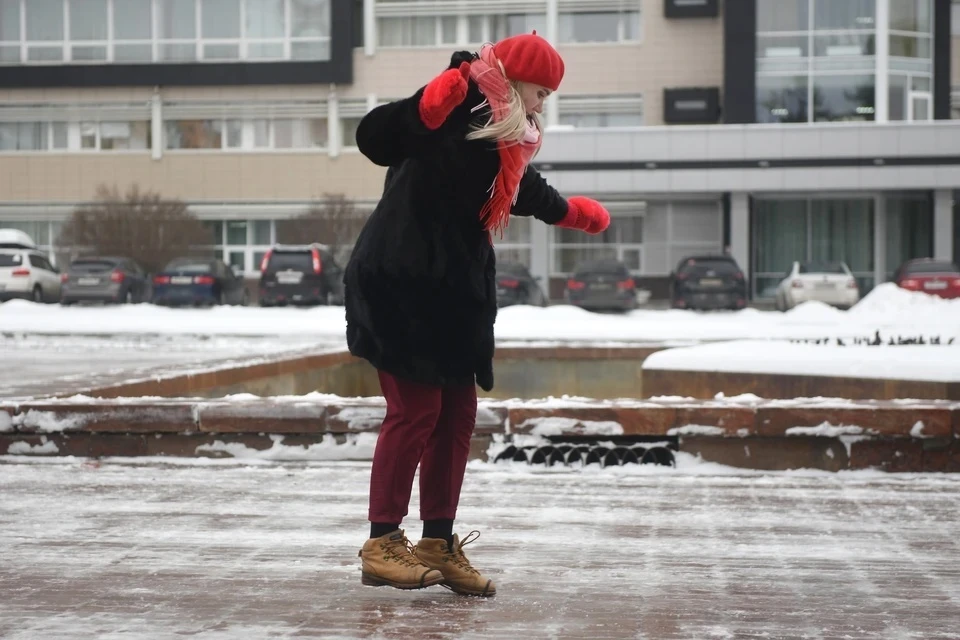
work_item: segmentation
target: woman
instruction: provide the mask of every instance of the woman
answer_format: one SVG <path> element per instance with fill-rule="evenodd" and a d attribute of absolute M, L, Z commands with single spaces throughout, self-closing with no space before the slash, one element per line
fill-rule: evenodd
<path fill-rule="evenodd" d="M 462 550 L 472 537 L 462 541 L 452 532 L 477 412 L 476 384 L 488 392 L 493 386 L 494 323 L 497 311 L 493 233 L 501 234 L 511 215 L 533 216 L 546 223 L 598 234 L 609 226 L 609 213 L 596 201 L 584 197 L 562 198 L 529 163 L 540 148 L 542 129 L 538 117 L 545 99 L 558 88 L 564 72 L 564 62 L 551 45 L 535 33 L 511 37 L 481 48 L 479 54 L 455 52 L 447 69 L 410 97 L 375 108 L 364 117 L 357 130 L 358 148 L 373 162 L 388 169 L 383 196 L 359 236 L 345 273 L 347 336 L 350 352 L 369 361 L 377 370 L 387 409 L 374 455 L 369 496 L 370 537 L 360 551 L 363 584 L 412 589 L 441 584 L 461 594 L 492 596 L 497 592 L 493 583 L 472 567 Z M 399 527 L 407 510 L 418 463 L 420 467 L 422 538 L 414 548 Z"/>

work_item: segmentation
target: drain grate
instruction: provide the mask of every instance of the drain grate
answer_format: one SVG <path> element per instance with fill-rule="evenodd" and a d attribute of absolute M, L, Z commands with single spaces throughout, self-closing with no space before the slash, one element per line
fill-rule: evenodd
<path fill-rule="evenodd" d="M 653 443 L 563 442 L 535 445 L 508 445 L 494 458 L 494 463 L 506 461 L 524 462 L 530 465 L 541 465 L 549 467 L 554 465 L 575 466 L 585 466 L 596 464 L 602 467 L 621 466 L 632 464 L 650 464 L 666 466 L 676 466 L 675 452 L 678 448 L 674 442 L 661 442 Z"/>

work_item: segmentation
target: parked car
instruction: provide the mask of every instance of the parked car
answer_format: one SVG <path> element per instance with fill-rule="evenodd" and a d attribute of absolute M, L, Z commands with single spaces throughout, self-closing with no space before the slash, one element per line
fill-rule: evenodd
<path fill-rule="evenodd" d="M 149 301 L 151 290 L 150 281 L 146 273 L 134 260 L 123 257 L 85 257 L 74 260 L 61 275 L 61 304 L 68 305 L 78 302 L 97 302 L 132 303 Z"/>
<path fill-rule="evenodd" d="M 733 257 L 725 255 L 693 255 L 681 260 L 670 277 L 670 290 L 671 304 L 673 308 L 706 310 L 713 309 L 741 309 L 747 306 L 747 286 L 743 272 Z"/>
<path fill-rule="evenodd" d="M 497 299 L 498 307 L 503 307 L 520 304 L 524 305 L 547 306 L 547 298 L 536 279 L 529 272 L 526 266 L 520 263 L 506 262 L 497 262 Z"/>
<path fill-rule="evenodd" d="M 315 243 L 301 246 L 277 245 L 270 249 L 262 260 L 259 287 L 259 305 L 264 306 L 295 304 L 344 304 L 343 270 L 337 263 L 329 247 Z"/>
<path fill-rule="evenodd" d="M 841 261 L 825 262 L 804 262 L 794 261 L 791 268 L 776 288 L 776 308 L 781 311 L 785 311 L 807 301 L 817 301 L 841 308 L 849 308 L 861 299 L 858 284 L 847 264 Z"/>
<path fill-rule="evenodd" d="M 960 268 L 950 261 L 927 258 L 908 260 L 900 266 L 895 273 L 893 279 L 896 284 L 902 288 L 914 291 L 921 291 L 948 299 L 960 298 Z"/>
<path fill-rule="evenodd" d="M 636 285 L 626 265 L 618 261 L 602 260 L 589 262 L 578 265 L 572 276 L 566 283 L 565 298 L 568 303 L 585 309 L 596 310 L 616 309 L 631 310 L 637 307 L 637 290 Z"/>
<path fill-rule="evenodd" d="M 29 235 L 19 230 L 11 229 L 0 229 L 0 303 L 15 298 L 31 300 L 35 302 L 56 302 L 60 297 L 61 284 L 59 270 L 52 264 L 44 253 L 38 250 L 36 245 Z"/>
<path fill-rule="evenodd" d="M 171 261 L 153 279 L 153 292 L 152 299 L 155 304 L 172 306 L 185 305 L 248 304 L 248 296 L 243 280 L 232 268 L 219 259 L 181 257 Z"/>

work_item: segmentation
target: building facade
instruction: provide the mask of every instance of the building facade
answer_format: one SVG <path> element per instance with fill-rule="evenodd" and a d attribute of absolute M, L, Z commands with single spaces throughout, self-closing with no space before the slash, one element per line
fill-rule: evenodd
<path fill-rule="evenodd" d="M 0 0 L 0 226 L 21 228 L 66 260 L 69 256 L 57 243 L 59 228 L 77 206 L 91 201 L 99 185 L 148 190 L 184 201 L 215 233 L 214 252 L 253 277 L 267 248 L 282 236 L 284 222 L 334 198 L 346 197 L 361 215 L 372 209 L 381 193 L 384 173 L 358 153 L 353 136 L 360 118 L 374 105 L 410 94 L 446 66 L 450 52 L 534 29 L 552 41 L 565 58 L 567 73 L 560 91 L 545 105 L 546 143 L 536 163 L 563 193 L 597 196 L 610 208 L 614 222 L 604 234 L 590 237 L 515 217 L 497 247 L 501 258 L 522 261 L 550 282 L 554 298 L 577 263 L 596 257 L 617 257 L 659 296 L 675 263 L 690 253 L 732 252 L 750 276 L 752 295 L 764 298 L 794 259 L 845 259 L 866 289 L 888 278 L 900 260 L 920 256 L 954 257 L 958 248 L 955 194 L 960 110 L 960 4 L 944 0 L 499 0 L 472 4 L 454 0 Z"/>

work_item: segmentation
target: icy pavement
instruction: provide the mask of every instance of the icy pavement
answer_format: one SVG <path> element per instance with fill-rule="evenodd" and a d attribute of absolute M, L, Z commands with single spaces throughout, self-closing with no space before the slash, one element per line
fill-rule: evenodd
<path fill-rule="evenodd" d="M 23 398 L 78 391 L 130 380 L 173 373 L 182 374 L 195 368 L 248 360 L 311 348 L 345 347 L 345 339 L 285 336 L 259 337 L 177 335 L 172 334 L 99 336 L 87 335 L 63 335 L 57 336 L 0 332 L 0 398 Z"/>
<path fill-rule="evenodd" d="M 925 638 L 957 638 L 960 618 L 960 475 L 884 475 L 876 472 L 763 474 L 735 471 L 686 459 L 678 469 L 651 468 L 541 471 L 470 463 L 457 530 L 481 529 L 481 538 L 468 549 L 471 560 L 497 582 L 498 596 L 489 600 L 459 597 L 438 586 L 414 593 L 360 586 L 357 552 L 364 539 L 368 462 L 275 463 L 225 461 L 81 461 L 16 462 L 6 457 L 0 467 L 0 636 L 9 640 L 84 638 L 207 638 L 219 640 L 257 638 Z M 414 541 L 418 538 L 416 493 L 407 527 Z"/>

